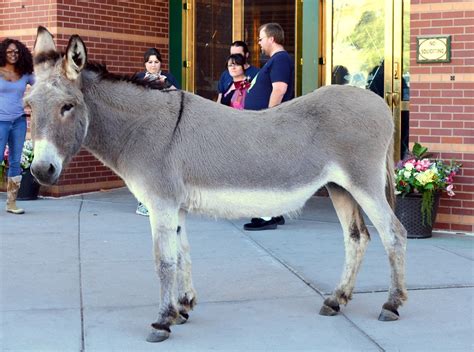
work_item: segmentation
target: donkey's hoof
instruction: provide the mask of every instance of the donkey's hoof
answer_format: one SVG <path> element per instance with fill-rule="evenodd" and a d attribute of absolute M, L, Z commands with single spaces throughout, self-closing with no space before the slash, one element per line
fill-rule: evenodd
<path fill-rule="evenodd" d="M 170 334 L 171 333 L 165 330 L 161 330 L 153 329 L 154 330 L 150 331 L 146 339 L 147 342 L 155 343 L 157 342 L 161 342 L 169 338 Z"/>
<path fill-rule="evenodd" d="M 147 342 L 151 342 L 153 343 L 157 342 L 161 342 L 169 338 L 171 331 L 168 326 L 163 325 L 155 323 L 152 323 L 152 328 L 148 335 L 146 339 Z"/>
<path fill-rule="evenodd" d="M 339 306 L 335 307 L 332 307 L 325 304 L 324 303 L 320 310 L 319 314 L 325 316 L 334 316 L 338 314 L 339 310 Z"/>
<path fill-rule="evenodd" d="M 189 315 L 187 313 L 181 312 L 180 312 L 175 322 L 176 325 L 181 325 L 187 322 L 189 318 Z"/>
<path fill-rule="evenodd" d="M 386 309 L 382 309 L 382 310 L 378 318 L 379 321 L 395 321 L 399 319 L 399 315 L 397 311 L 393 311 Z"/>

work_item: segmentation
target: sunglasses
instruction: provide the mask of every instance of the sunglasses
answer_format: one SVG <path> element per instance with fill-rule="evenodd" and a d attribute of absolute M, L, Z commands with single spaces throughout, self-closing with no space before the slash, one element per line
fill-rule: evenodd
<path fill-rule="evenodd" d="M 17 49 L 15 50 L 7 50 L 6 53 L 8 55 L 14 55 L 12 54 L 17 55 L 19 54 L 19 50 Z"/>

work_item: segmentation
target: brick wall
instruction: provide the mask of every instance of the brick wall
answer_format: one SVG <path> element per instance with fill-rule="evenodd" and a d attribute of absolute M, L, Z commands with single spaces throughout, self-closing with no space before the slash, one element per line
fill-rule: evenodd
<path fill-rule="evenodd" d="M 159 49 L 163 58 L 163 69 L 168 70 L 169 47 L 168 40 L 168 24 L 169 20 L 167 0 L 157 1 L 135 0 L 136 1 L 98 0 L 81 1 L 77 0 L 46 0 L 20 1 L 2 0 L 0 7 L 0 39 L 11 37 L 21 40 L 32 49 L 38 25 L 45 26 L 55 37 L 58 50 L 65 50 L 70 34 L 79 34 L 86 44 L 90 60 L 105 63 L 112 73 L 131 74 L 144 69 L 143 60 L 143 52 L 151 46 Z M 42 187 L 41 194 L 59 196 L 121 186 L 123 181 L 86 151 L 82 149 L 64 172 L 57 185 L 48 188 Z"/>
<path fill-rule="evenodd" d="M 455 197 L 450 198 L 443 194 L 435 227 L 439 229 L 466 232 L 474 232 L 474 36 L 474 3 L 470 0 L 463 1 L 435 0 L 411 0 L 411 27 L 410 94 L 410 143 L 418 142 L 426 146 L 444 160 L 456 159 L 464 164 L 461 172 L 455 179 Z M 451 63 L 430 63 L 420 64 L 416 62 L 416 37 L 425 35 L 451 35 Z"/>

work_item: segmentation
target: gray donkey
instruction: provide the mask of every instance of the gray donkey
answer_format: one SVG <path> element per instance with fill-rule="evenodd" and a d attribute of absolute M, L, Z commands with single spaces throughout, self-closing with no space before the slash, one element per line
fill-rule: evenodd
<path fill-rule="evenodd" d="M 65 54 L 58 53 L 51 34 L 43 27 L 39 27 L 34 50 L 35 69 L 37 81 L 24 103 L 32 108 L 32 130 L 35 157 L 32 167 L 33 174 L 42 184 L 51 185 L 57 181 L 62 171 L 82 145 L 123 178 L 130 190 L 149 210 L 156 270 L 161 284 L 161 298 L 157 321 L 153 323 L 147 340 L 153 343 L 169 338 L 171 325 L 187 322 L 189 312 L 196 303 L 196 293 L 192 284 L 189 245 L 186 235 L 185 218 L 189 211 L 218 217 L 233 218 L 284 214 L 298 211 L 319 188 L 326 185 L 343 228 L 346 258 L 341 281 L 331 296 L 325 299 L 320 315 L 335 315 L 351 299 L 356 277 L 370 237 L 361 214 L 361 207 L 377 229 L 389 258 L 392 284 L 378 320 L 389 321 L 399 319 L 397 309 L 407 298 L 404 275 L 405 269 L 406 231 L 395 216 L 389 203 L 393 196 L 392 136 L 394 128 L 390 112 L 383 100 L 371 92 L 349 86 L 328 86 L 265 111 L 238 111 L 180 90 L 157 90 L 129 79 L 110 74 L 101 66 L 87 63 L 87 50 L 81 38 L 75 34 L 70 38 Z"/>

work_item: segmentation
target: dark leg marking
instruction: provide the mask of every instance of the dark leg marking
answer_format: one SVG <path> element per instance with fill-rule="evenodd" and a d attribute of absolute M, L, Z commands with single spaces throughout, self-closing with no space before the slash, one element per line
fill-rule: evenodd
<path fill-rule="evenodd" d="M 149 342 L 161 342 L 169 338 L 171 333 L 170 326 L 173 322 L 177 320 L 179 314 L 175 308 L 169 305 L 166 310 L 160 316 L 159 321 L 151 324 L 152 329 L 148 335 L 146 339 Z"/>
<path fill-rule="evenodd" d="M 359 243 L 360 241 L 360 232 L 356 222 L 354 221 L 353 221 L 350 226 L 349 229 L 350 238 L 355 242 Z"/>

